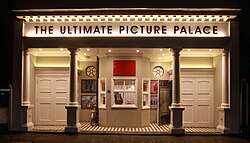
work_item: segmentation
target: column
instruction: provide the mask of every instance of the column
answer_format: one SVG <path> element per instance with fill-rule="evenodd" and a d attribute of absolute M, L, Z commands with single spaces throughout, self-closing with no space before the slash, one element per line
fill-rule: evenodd
<path fill-rule="evenodd" d="M 26 49 L 24 49 L 24 70 L 23 74 L 24 72 L 23 77 L 23 91 L 22 106 L 30 106 L 30 56 L 29 51 L 26 47 Z"/>
<path fill-rule="evenodd" d="M 76 48 L 72 48 L 74 49 L 69 49 L 71 54 L 70 55 L 70 101 L 69 105 L 78 105 L 77 98 L 77 86 L 78 82 L 77 78 L 78 80 L 77 73 L 77 51 L 78 49 Z"/>
<path fill-rule="evenodd" d="M 32 107 L 30 103 L 30 54 L 28 48 L 25 48 L 24 51 L 24 58 L 23 69 L 23 87 L 22 104 L 22 111 L 21 109 L 22 114 L 21 118 L 22 126 L 25 131 L 31 130 L 34 126 L 33 122 L 32 121 Z"/>
<path fill-rule="evenodd" d="M 70 48 L 68 49 L 70 52 L 70 99 L 69 104 L 65 107 L 67 110 L 67 125 L 65 128 L 65 132 L 72 133 L 76 133 L 80 131 L 79 114 L 79 107 L 77 99 L 77 87 L 78 83 L 77 70 L 77 55 L 78 49 L 76 48 Z"/>
<path fill-rule="evenodd" d="M 229 90 L 228 86 L 229 88 L 228 77 L 228 49 L 223 49 L 222 54 L 222 100 L 221 107 L 224 108 L 229 108 L 229 99 L 228 88 Z"/>
<path fill-rule="evenodd" d="M 182 120 L 183 112 L 184 108 L 182 106 L 181 108 L 180 99 L 180 60 L 179 60 L 181 48 L 172 48 L 171 51 L 173 55 L 173 60 L 172 64 L 173 68 L 173 74 L 172 99 L 172 104 L 170 108 L 171 112 L 170 130 L 172 134 L 184 134 L 185 132 L 185 131 L 182 126 Z"/>
<path fill-rule="evenodd" d="M 228 122 L 228 117 L 227 119 L 229 112 L 230 107 L 229 104 L 229 93 L 228 70 L 228 49 L 223 49 L 222 54 L 222 102 L 220 107 L 218 107 L 219 113 L 219 125 L 217 126 L 217 130 L 218 130 L 222 133 L 226 134 L 230 132 L 230 128 L 228 126 L 227 128 Z"/>

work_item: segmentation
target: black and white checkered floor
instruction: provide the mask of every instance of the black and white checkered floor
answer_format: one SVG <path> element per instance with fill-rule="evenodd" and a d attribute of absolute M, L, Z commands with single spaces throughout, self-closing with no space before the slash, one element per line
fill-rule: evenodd
<path fill-rule="evenodd" d="M 168 125 L 162 125 L 160 126 L 155 123 L 151 123 L 150 126 L 146 127 L 110 127 L 96 126 L 92 126 L 87 122 L 83 122 L 81 127 L 81 131 L 84 132 L 95 132 L 112 133 L 126 133 L 130 134 L 143 133 L 158 133 L 165 134 L 169 133 L 169 130 Z"/>
<path fill-rule="evenodd" d="M 103 133 L 122 134 L 170 134 L 169 125 L 165 124 L 166 125 L 159 125 L 156 123 L 151 123 L 150 126 L 146 127 L 113 127 L 95 126 L 91 126 L 90 122 L 81 122 L 81 133 Z M 185 128 L 186 135 L 187 134 L 221 134 L 214 128 L 205 128 L 187 127 L 189 128 Z M 35 126 L 33 130 L 31 131 L 38 132 L 64 132 L 65 126 L 64 126 L 45 125 L 41 126 Z"/>

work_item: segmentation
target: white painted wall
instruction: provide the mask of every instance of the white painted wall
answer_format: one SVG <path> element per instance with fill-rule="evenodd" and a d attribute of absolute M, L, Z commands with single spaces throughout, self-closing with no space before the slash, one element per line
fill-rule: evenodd
<path fill-rule="evenodd" d="M 37 57 L 36 60 L 35 66 L 38 67 L 69 67 L 70 65 L 70 57 Z"/>
<path fill-rule="evenodd" d="M 92 62 L 82 61 L 77 65 L 80 67 L 78 67 L 80 71 L 79 70 L 78 77 L 78 102 L 80 106 L 81 104 L 81 96 L 85 94 L 81 93 L 81 80 L 84 79 L 96 79 L 96 76 L 92 77 L 88 77 L 85 73 L 85 69 L 89 66 L 93 66 L 97 67 L 97 63 L 94 61 Z M 92 109 L 84 109 L 80 108 L 79 113 L 79 121 L 90 121 L 90 117 Z M 96 95 L 94 94 L 90 94 L 94 96 Z"/>
<path fill-rule="evenodd" d="M 180 60 L 180 68 L 212 68 L 213 66 L 213 58 L 211 57 L 181 57 Z"/>

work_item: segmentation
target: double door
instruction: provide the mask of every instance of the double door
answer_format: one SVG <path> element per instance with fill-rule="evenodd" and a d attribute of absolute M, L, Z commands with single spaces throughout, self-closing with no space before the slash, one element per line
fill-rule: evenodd
<path fill-rule="evenodd" d="M 67 104 L 69 96 L 69 78 L 68 76 L 60 75 L 38 75 L 37 78 L 37 83 L 36 87 L 37 91 L 37 102 L 36 109 L 37 125 L 66 125 L 67 121 L 67 112 L 65 108 Z"/>
<path fill-rule="evenodd" d="M 182 78 L 181 79 L 181 102 L 183 107 L 184 105 L 185 109 L 183 115 L 183 123 L 184 127 L 212 127 L 213 125 L 213 78 L 211 77 L 184 77 Z"/>

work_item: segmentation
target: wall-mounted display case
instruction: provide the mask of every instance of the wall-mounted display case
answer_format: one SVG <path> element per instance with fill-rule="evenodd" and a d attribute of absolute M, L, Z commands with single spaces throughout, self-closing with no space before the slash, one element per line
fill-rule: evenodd
<path fill-rule="evenodd" d="M 98 98 L 99 104 L 99 108 L 104 108 L 105 110 L 106 106 L 106 98 L 107 86 L 107 82 L 106 78 L 101 78 L 97 81 L 99 82 L 99 86 L 98 90 L 99 88 L 98 96 L 99 100 Z"/>
<path fill-rule="evenodd" d="M 148 78 L 142 78 L 142 109 L 149 109 L 150 107 L 150 79 Z"/>
<path fill-rule="evenodd" d="M 117 78 L 112 78 L 111 89 L 111 107 L 114 108 L 137 108 L 137 79 L 133 77 L 120 77 L 122 78 L 115 77 Z"/>

